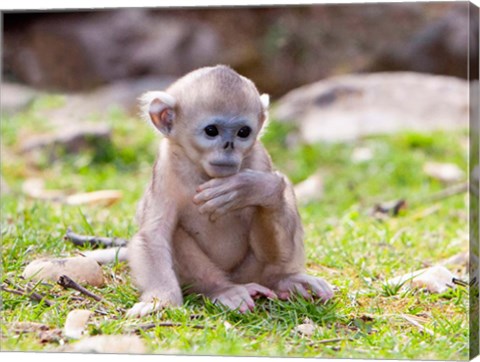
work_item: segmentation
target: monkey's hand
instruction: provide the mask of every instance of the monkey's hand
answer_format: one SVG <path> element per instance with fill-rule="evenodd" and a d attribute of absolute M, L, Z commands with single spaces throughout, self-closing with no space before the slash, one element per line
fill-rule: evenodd
<path fill-rule="evenodd" d="M 271 290 L 256 283 L 248 283 L 250 284 L 239 285 L 235 285 L 224 288 L 219 291 L 213 293 L 210 297 L 215 303 L 221 304 L 233 310 L 237 310 L 241 313 L 245 313 L 249 310 L 252 311 L 254 307 L 254 298 L 262 296 L 272 299 L 277 298 L 276 294 Z"/>
<path fill-rule="evenodd" d="M 323 279 L 309 275 L 300 273 L 292 275 L 280 280 L 276 289 L 280 299 L 288 299 L 292 293 L 298 293 L 306 299 L 310 300 L 314 298 L 319 298 L 325 302 L 333 297 L 333 290 L 331 285 Z"/>
<path fill-rule="evenodd" d="M 223 178 L 219 178 L 213 179 L 199 186 L 193 200 L 199 207 L 200 213 L 206 213 L 210 215 L 212 222 L 222 215 L 231 211 L 250 206 L 274 207 L 281 198 L 286 184 L 281 174 L 272 172 L 265 172 L 250 170 L 244 170 L 234 175 Z"/>
<path fill-rule="evenodd" d="M 167 294 L 169 295 L 163 295 L 160 293 L 156 293 L 153 292 L 142 295 L 142 301 L 135 304 L 132 308 L 128 310 L 126 314 L 127 318 L 134 317 L 143 317 L 147 315 L 155 312 L 164 308 L 169 307 L 181 306 L 183 302 L 181 295 Z"/>

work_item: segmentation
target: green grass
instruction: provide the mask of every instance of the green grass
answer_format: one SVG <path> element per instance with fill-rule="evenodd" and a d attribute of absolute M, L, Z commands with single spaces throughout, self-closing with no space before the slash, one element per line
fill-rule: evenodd
<path fill-rule="evenodd" d="M 36 333 L 16 333 L 13 328 L 15 322 L 25 321 L 40 322 L 53 329 L 63 327 L 67 313 L 74 308 L 104 309 L 109 315 L 95 314 L 88 328 L 90 335 L 132 333 L 140 324 L 167 321 L 182 325 L 173 327 L 157 327 L 140 333 L 150 352 L 157 353 L 360 358 L 426 359 L 459 360 L 468 358 L 468 292 L 461 288 L 437 295 L 385 286 L 385 279 L 425 267 L 466 249 L 468 244 L 468 216 L 466 195 L 458 195 L 432 203 L 428 197 L 444 188 L 441 183 L 424 175 L 421 168 L 426 161 L 453 162 L 467 172 L 466 132 L 404 133 L 391 136 L 373 137 L 352 143 L 323 143 L 311 146 L 301 145 L 288 150 L 285 137 L 294 127 L 272 122 L 263 138 L 276 165 L 296 183 L 322 168 L 325 185 L 325 197 L 320 201 L 300 208 L 306 234 L 307 269 L 310 273 L 324 277 L 338 288 L 334 299 L 325 305 L 297 299 L 288 302 L 260 300 L 254 312 L 243 315 L 225 310 L 198 296 L 188 296 L 182 308 L 166 310 L 140 320 L 125 320 L 123 310 L 132 306 L 138 298 L 137 292 L 131 283 L 127 265 L 122 263 L 103 267 L 108 283 L 106 287 L 89 289 L 105 298 L 102 302 L 74 300 L 78 294 L 54 284 L 37 284 L 34 289 L 55 303 L 51 306 L 3 291 L 1 350 L 54 351 L 61 345 L 58 340 L 41 342 Z M 80 250 L 62 240 L 67 227 L 72 226 L 76 232 L 129 238 L 137 231 L 134 221 L 135 207 L 149 179 L 157 144 L 156 136 L 149 126 L 112 108 L 108 118 L 114 130 L 112 142 L 77 155 L 64 155 L 53 163 L 45 160 L 35 167 L 17 153 L 17 140 L 49 127 L 38 111 L 62 105 L 61 97 L 39 99 L 25 112 L 2 119 L 2 174 L 11 188 L 11 193 L 2 197 L 2 282 L 8 281 L 17 286 L 26 286 L 20 276 L 25 266 L 40 256 L 73 256 Z M 45 180 L 48 188 L 87 191 L 103 189 L 120 189 L 125 195 L 120 202 L 109 207 L 74 207 L 31 200 L 21 194 L 21 184 L 28 177 L 39 177 Z M 368 211 L 375 203 L 406 198 L 408 206 L 399 216 L 376 220 Z M 352 151 L 359 146 L 372 148 L 373 160 L 361 163 L 351 162 Z M 315 333 L 307 338 L 294 330 L 307 318 L 317 325 Z M 432 336 L 402 318 L 401 313 L 421 318 L 423 326 L 434 332 Z"/>

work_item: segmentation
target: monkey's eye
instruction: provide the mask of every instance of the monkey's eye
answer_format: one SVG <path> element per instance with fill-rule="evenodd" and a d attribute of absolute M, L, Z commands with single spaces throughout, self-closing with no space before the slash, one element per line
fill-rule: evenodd
<path fill-rule="evenodd" d="M 251 131 L 251 128 L 247 126 L 244 126 L 238 131 L 237 136 L 241 137 L 242 138 L 246 138 L 250 135 Z"/>
<path fill-rule="evenodd" d="M 214 125 L 209 125 L 205 127 L 204 130 L 207 135 L 207 136 L 214 137 L 218 135 L 219 133 L 217 127 Z"/>

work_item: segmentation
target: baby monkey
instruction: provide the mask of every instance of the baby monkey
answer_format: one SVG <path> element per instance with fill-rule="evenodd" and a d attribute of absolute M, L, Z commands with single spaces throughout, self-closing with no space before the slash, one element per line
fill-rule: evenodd
<path fill-rule="evenodd" d="M 271 159 L 259 139 L 259 134 L 266 120 L 269 98 L 266 94 L 260 95 L 253 82 L 226 66 L 219 65 L 195 70 L 175 82 L 164 92 L 148 92 L 141 99 L 146 118 L 164 135 L 154 167 L 152 179 L 138 207 L 137 218 L 140 228 L 128 246 L 128 259 L 135 283 L 141 291 L 141 301 L 128 311 L 128 316 L 142 316 L 168 306 L 179 306 L 183 302 L 181 286 L 185 287 L 187 293 L 201 293 L 215 302 L 242 312 L 253 309 L 255 296 L 286 299 L 294 292 L 306 298 L 330 299 L 333 295 L 332 287 L 323 279 L 305 274 L 304 261 L 303 231 L 292 186 L 285 176 L 273 170 Z"/>

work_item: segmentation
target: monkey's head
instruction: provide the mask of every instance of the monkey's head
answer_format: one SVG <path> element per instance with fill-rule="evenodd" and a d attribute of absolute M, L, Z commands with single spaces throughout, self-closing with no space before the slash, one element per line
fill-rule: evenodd
<path fill-rule="evenodd" d="M 148 92 L 141 99 L 144 106 L 144 111 L 155 127 L 173 143 L 180 146 L 186 156 L 205 173 L 212 178 L 229 176 L 238 172 L 244 159 L 249 153 L 255 143 L 266 118 L 269 101 L 268 94 L 260 95 L 253 82 L 237 73 L 227 66 L 220 66 L 201 68 L 192 72 L 181 78 L 173 84 L 164 92 Z"/>

